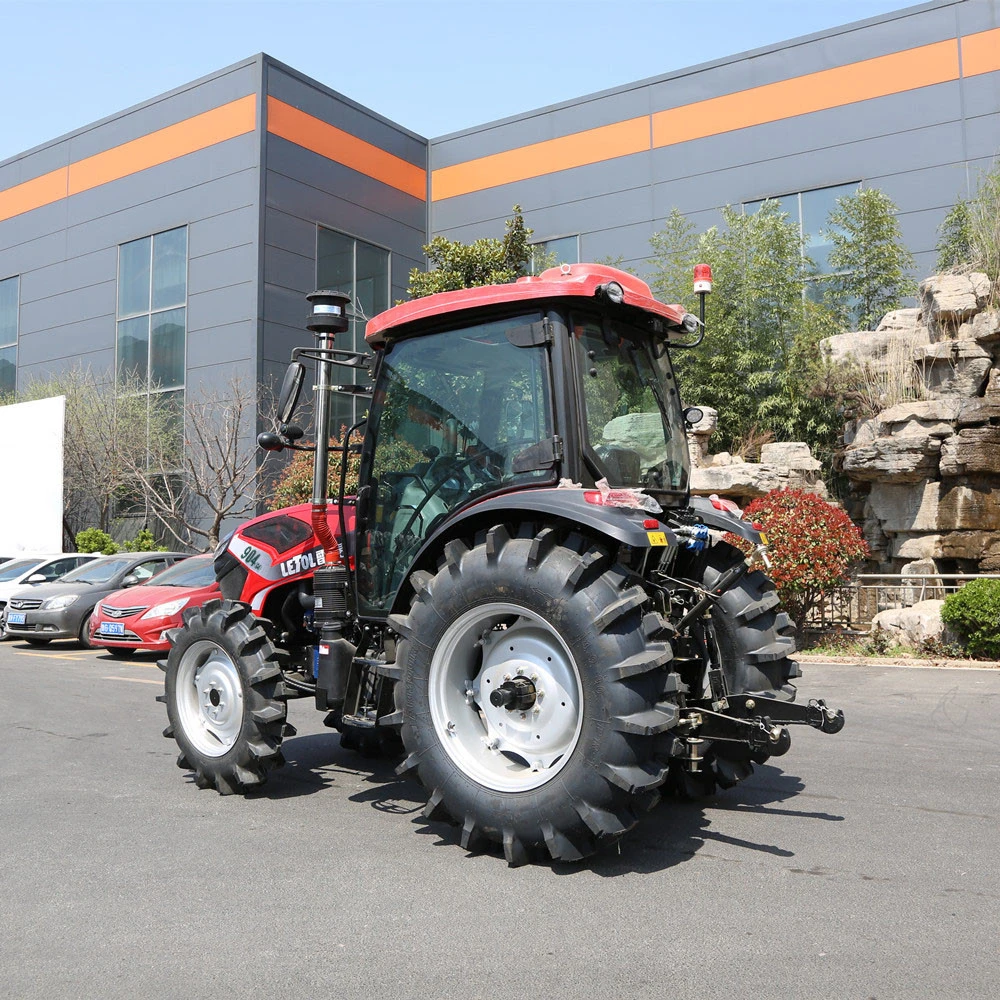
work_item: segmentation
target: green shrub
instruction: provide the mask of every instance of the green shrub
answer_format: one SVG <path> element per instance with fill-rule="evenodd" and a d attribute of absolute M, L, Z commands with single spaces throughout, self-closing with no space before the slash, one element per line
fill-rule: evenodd
<path fill-rule="evenodd" d="M 106 555 L 112 555 L 119 552 L 119 547 L 109 534 L 96 527 L 82 530 L 76 534 L 75 539 L 77 550 L 81 553 L 100 553 Z"/>
<path fill-rule="evenodd" d="M 123 551 L 130 552 L 141 552 L 168 551 L 165 547 L 157 545 L 156 539 L 150 530 L 144 528 L 139 531 L 133 539 L 122 542 L 121 547 Z"/>
<path fill-rule="evenodd" d="M 1000 659 L 1000 580 L 983 579 L 969 582 L 946 598 L 941 613 L 943 622 L 959 636 L 970 655 L 982 659 Z"/>

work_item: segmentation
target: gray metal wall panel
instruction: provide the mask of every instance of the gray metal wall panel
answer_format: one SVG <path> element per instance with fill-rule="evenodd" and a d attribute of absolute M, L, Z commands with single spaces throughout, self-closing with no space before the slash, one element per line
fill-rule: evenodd
<path fill-rule="evenodd" d="M 970 119 L 995 112 L 1000 105 L 1000 72 L 992 72 L 965 78 L 962 82 L 962 97 L 965 116 Z M 1000 137 L 994 135 L 995 144 L 1000 145 Z"/>
<path fill-rule="evenodd" d="M 214 253 L 229 247 L 255 243 L 258 236 L 258 213 L 256 204 L 249 203 L 245 206 L 195 220 L 189 224 L 188 239 L 188 254 L 190 259 Z"/>
<path fill-rule="evenodd" d="M 106 215 L 71 227 L 67 231 L 67 255 L 76 256 L 203 218 L 208 218 L 236 208 L 256 204 L 259 183 L 256 166 L 249 166 L 241 171 L 178 191 L 162 187 L 158 197 L 133 205 L 122 202 Z M 150 191 L 144 190 L 141 195 L 148 195 Z"/>
<path fill-rule="evenodd" d="M 308 218 L 292 215 L 288 211 L 271 206 L 265 208 L 265 245 L 296 253 L 303 254 L 306 247 L 313 246 L 308 256 L 315 257 L 316 223 Z M 279 196 L 274 200 L 283 201 Z"/>
<path fill-rule="evenodd" d="M 227 366 L 234 361 L 252 359 L 254 355 L 255 322 L 251 320 L 243 320 L 238 322 L 217 324 L 207 328 L 189 332 L 186 363 L 189 374 L 195 370 L 215 366 Z"/>
<path fill-rule="evenodd" d="M 78 160 L 127 142 L 253 93 L 257 90 L 258 67 L 254 61 L 227 70 L 175 92 L 157 97 L 153 101 L 101 123 L 96 124 L 69 138 L 71 160 Z"/>
<path fill-rule="evenodd" d="M 94 341 L 84 336 L 79 341 L 87 345 L 82 352 L 57 358 L 47 356 L 41 361 L 28 360 L 22 363 L 19 350 L 18 385 L 22 389 L 35 382 L 44 382 L 57 375 L 76 369 L 90 370 L 96 373 L 112 372 L 115 364 L 115 351 L 111 349 L 94 345 Z"/>
<path fill-rule="evenodd" d="M 1000 110 L 996 113 L 980 116 L 966 121 L 966 153 L 969 160 L 984 158 L 994 158 L 1000 155 Z M 996 108 L 1000 109 L 1000 74 L 998 74 L 998 96 Z"/>
<path fill-rule="evenodd" d="M 0 252 L 9 248 L 15 248 L 54 233 L 64 231 L 67 223 L 67 207 L 65 201 L 58 201 L 0 222 Z"/>
<path fill-rule="evenodd" d="M 955 8 L 958 26 L 960 33 L 965 34 L 975 33 L 1000 26 L 1000 6 L 996 0 L 979 0 L 979 2 L 961 4 Z"/>
<path fill-rule="evenodd" d="M 188 298 L 203 292 L 222 287 L 231 287 L 239 285 L 256 274 L 257 248 L 255 243 L 246 243 L 242 245 L 220 250 L 212 254 L 200 256 L 189 261 Z"/>
<path fill-rule="evenodd" d="M 20 300 L 22 308 L 32 302 L 52 296 L 54 288 L 69 292 L 106 281 L 115 281 L 117 276 L 117 247 L 109 247 L 102 250 L 69 260 L 60 260 L 50 265 L 28 270 L 22 276 L 20 286 Z"/>
<path fill-rule="evenodd" d="M 19 154 L 0 165 L 0 190 L 43 175 L 66 166 L 69 161 L 69 152 L 68 143 L 57 141 L 34 150 Z"/>
<path fill-rule="evenodd" d="M 32 271 L 63 259 L 66 255 L 67 238 L 65 230 L 61 229 L 52 233 L 27 242 L 0 249 L 0 278 L 4 278 L 17 274 L 26 275 Z M 3 241 L 3 224 L 0 224 L 0 246 L 4 246 Z"/>
<path fill-rule="evenodd" d="M 424 233 L 426 225 L 426 202 L 382 183 L 343 165 L 274 135 L 267 137 L 267 204 L 277 206 L 305 218 L 315 217 L 315 205 L 322 205 L 320 198 L 339 197 L 339 201 Z M 298 201 L 289 189 L 281 186 L 280 178 L 287 178 L 312 189 L 318 194 L 300 193 Z M 371 226 L 379 224 L 374 219 L 364 224 Z"/>
<path fill-rule="evenodd" d="M 65 324 L 81 320 L 90 320 L 108 315 L 114 318 L 116 307 L 117 281 L 113 278 L 94 284 L 88 284 L 70 291 L 63 291 L 29 302 L 21 302 L 19 322 L 19 334 L 25 336 L 42 331 L 54 331 Z"/>
<path fill-rule="evenodd" d="M 103 315 L 78 319 L 32 332 L 26 330 L 18 339 L 18 367 L 32 367 L 51 362 L 84 357 L 95 352 L 110 351 L 113 359 L 115 341 L 114 312 Z M 114 362 L 99 371 L 111 371 Z M 19 382 L 24 384 L 19 371 Z M 62 367 L 72 367 L 71 363 Z"/>
<path fill-rule="evenodd" d="M 279 367 L 282 374 L 291 357 L 292 349 L 296 347 L 314 347 L 316 342 L 311 333 L 305 329 L 305 320 L 307 313 L 307 304 L 300 297 L 296 324 L 272 322 L 268 321 L 262 324 L 262 336 L 264 347 L 262 362 L 265 367 L 271 366 L 272 371 Z"/>
<path fill-rule="evenodd" d="M 299 291 L 303 296 L 316 288 L 316 261 L 314 256 L 307 256 L 271 246 L 264 246 L 264 277 L 266 282 Z M 303 315 L 306 308 L 303 303 Z"/>
<path fill-rule="evenodd" d="M 179 192 L 199 187 L 214 180 L 231 176 L 244 170 L 257 159 L 258 138 L 251 133 L 228 140 L 75 195 L 68 199 L 68 221 L 70 225 L 76 225 L 95 219 L 106 218 L 123 205 L 136 206 L 158 199 L 168 192 Z"/>
<path fill-rule="evenodd" d="M 256 318 L 256 305 L 255 280 L 249 280 L 224 287 L 217 287 L 188 297 L 188 311 L 187 320 L 189 337 L 196 332 L 236 323 L 242 320 L 252 320 Z M 239 352 L 235 356 L 245 356 L 242 348 L 233 348 Z"/>
<path fill-rule="evenodd" d="M 335 95 L 308 82 L 269 61 L 267 77 L 269 95 L 420 167 L 425 168 L 427 163 L 427 145 L 425 140 L 341 95 Z"/>

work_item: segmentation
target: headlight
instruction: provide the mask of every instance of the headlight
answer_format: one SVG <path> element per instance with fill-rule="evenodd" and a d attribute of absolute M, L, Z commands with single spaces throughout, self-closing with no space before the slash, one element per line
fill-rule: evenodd
<path fill-rule="evenodd" d="M 80 595 L 76 594 L 64 594 L 44 600 L 41 605 L 41 609 L 46 610 L 58 610 L 63 609 L 73 604 L 78 600 Z"/>
<path fill-rule="evenodd" d="M 141 615 L 141 619 L 149 619 L 169 617 L 175 614 L 188 603 L 189 598 L 180 598 L 157 605 L 151 608 Z"/>

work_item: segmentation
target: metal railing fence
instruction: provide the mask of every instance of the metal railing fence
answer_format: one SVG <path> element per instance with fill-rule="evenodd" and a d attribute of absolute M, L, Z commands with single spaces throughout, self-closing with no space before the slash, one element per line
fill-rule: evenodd
<path fill-rule="evenodd" d="M 818 606 L 809 614 L 806 624 L 807 628 L 818 631 L 835 628 L 846 628 L 867 632 L 875 615 L 884 610 L 909 607 L 925 600 L 942 599 L 972 580 L 987 579 L 1000 579 L 1000 574 L 860 574 L 849 583 L 828 592 Z"/>

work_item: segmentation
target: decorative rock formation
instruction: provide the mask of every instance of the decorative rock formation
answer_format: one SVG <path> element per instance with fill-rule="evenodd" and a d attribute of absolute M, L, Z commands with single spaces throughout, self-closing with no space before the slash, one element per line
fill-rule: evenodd
<path fill-rule="evenodd" d="M 875 557 L 888 569 L 898 570 L 911 560 L 921 560 L 927 572 L 993 571 L 1000 568 L 1000 312 L 985 309 L 990 299 L 990 282 L 984 274 L 934 276 L 920 283 L 921 309 L 889 312 L 876 332 L 840 335 L 822 342 L 830 360 L 858 364 L 877 374 L 897 365 L 897 385 L 912 383 L 917 399 L 892 405 L 874 417 L 853 422 L 846 430 L 842 469 L 864 498 L 862 528 Z M 909 352 L 909 361 L 898 353 L 902 343 Z"/>
<path fill-rule="evenodd" d="M 876 615 L 872 623 L 873 628 L 881 628 L 901 645 L 917 649 L 929 642 L 953 641 L 953 637 L 947 632 L 941 618 L 941 609 L 944 602 L 939 599 L 919 601 L 910 607 L 885 610 Z"/>

